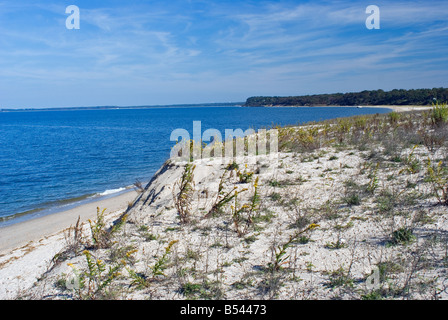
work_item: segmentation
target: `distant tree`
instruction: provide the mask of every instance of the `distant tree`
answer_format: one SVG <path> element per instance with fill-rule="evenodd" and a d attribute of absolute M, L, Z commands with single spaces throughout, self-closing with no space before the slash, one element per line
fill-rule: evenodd
<path fill-rule="evenodd" d="M 366 105 L 431 105 L 437 101 L 442 102 L 448 101 L 448 89 L 444 88 L 435 88 L 431 89 L 414 89 L 408 90 L 400 89 L 396 89 L 386 92 L 382 89 L 371 91 L 365 90 L 361 92 L 347 93 L 340 93 L 313 95 L 281 97 L 251 97 L 247 99 L 245 106 L 271 106 L 275 105 L 286 106 L 323 106 L 336 105 L 340 106 L 345 105 L 349 106 Z"/>

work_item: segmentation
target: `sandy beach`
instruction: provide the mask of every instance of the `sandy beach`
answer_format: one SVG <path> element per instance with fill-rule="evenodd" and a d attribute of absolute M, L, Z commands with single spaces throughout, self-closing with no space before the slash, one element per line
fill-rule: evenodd
<path fill-rule="evenodd" d="M 374 105 L 372 106 L 368 105 L 365 105 L 361 106 L 323 106 L 326 107 L 338 107 L 336 108 L 345 107 L 352 108 L 356 107 L 361 108 L 373 108 L 390 109 L 396 112 L 418 111 L 424 110 L 428 110 L 432 108 L 431 106 L 427 106 L 407 105 Z M 285 106 L 276 105 L 272 106 L 266 106 L 268 107 L 272 107 L 276 108 L 287 107 L 308 108 L 312 108 L 314 106 Z"/>
<path fill-rule="evenodd" d="M 97 211 L 96 207 L 102 208 L 107 208 L 108 212 L 123 212 L 127 207 L 128 203 L 133 201 L 137 194 L 135 191 L 130 191 L 114 197 L 91 202 L 74 208 L 69 210 L 47 215 L 39 218 L 29 220 L 1 228 L 0 229 L 0 253 L 23 246 L 32 241 L 37 241 L 54 234 L 60 233 L 71 226 L 76 224 L 78 217 L 80 217 L 81 222 L 85 222 L 89 219 L 94 219 Z"/>
<path fill-rule="evenodd" d="M 221 299 L 355 299 L 384 292 L 369 291 L 365 279 L 386 262 L 391 269 L 390 279 L 379 287 L 389 295 L 416 279 L 424 279 L 426 286 L 446 288 L 443 276 L 444 269 L 438 263 L 444 259 L 444 240 L 428 243 L 430 233 L 443 237 L 448 227 L 444 206 L 438 206 L 430 185 L 422 178 L 423 172 L 408 171 L 406 162 L 390 160 L 390 156 L 371 145 L 363 146 L 361 151 L 352 145 L 345 148 L 326 146 L 309 153 L 280 152 L 276 162 L 262 156 L 247 162 L 247 157 L 234 160 L 238 168 L 230 170 L 229 163 L 208 159 L 195 161 L 191 195 L 183 206 L 191 215 L 188 223 L 181 223 L 175 196 L 186 171 L 185 164 L 166 161 L 140 195 L 135 191 L 57 214 L 0 229 L 0 299 L 16 299 L 21 296 L 30 299 L 57 299 L 71 293 L 56 285 L 74 270 L 87 270 L 84 254 L 69 257 L 61 263 L 54 260 L 66 247 L 68 240 L 64 231 L 75 224 L 79 215 L 83 221 L 96 218 L 96 207 L 107 208 L 107 222 L 112 222 L 135 200 L 122 233 L 106 248 L 94 249 L 85 246 L 97 261 L 107 261 L 112 268 L 117 261 L 123 272 L 114 290 L 114 299 L 160 299 L 164 300 L 192 298 Z M 397 228 L 405 229 L 412 224 L 416 241 L 403 245 L 386 245 Z M 249 220 L 252 225 L 246 229 L 242 221 L 234 218 L 252 206 L 257 193 L 261 203 L 251 208 L 257 213 Z M 403 147 L 399 154 L 404 160 L 411 152 L 423 165 L 428 150 L 421 146 L 414 150 Z M 164 251 L 172 260 L 158 276 L 149 277 L 161 260 Z M 415 298 L 424 299 L 434 296 L 447 300 L 447 291 L 415 293 Z M 234 197 L 213 214 L 213 206 L 233 193 Z M 418 269 L 415 264 L 427 261 L 437 262 L 435 267 Z M 294 138 L 301 128 L 292 127 L 282 132 Z M 445 149 L 441 148 L 430 155 L 435 159 L 441 158 Z M 415 251 L 422 255 L 434 254 L 415 261 Z M 89 225 L 84 224 L 85 236 L 90 237 Z M 285 250 L 284 260 L 277 258 L 281 250 Z M 392 213 L 391 206 L 397 206 L 397 215 Z M 85 298 L 92 298 L 87 291 Z M 105 296 L 94 297 L 110 299 Z"/>
<path fill-rule="evenodd" d="M 65 234 L 66 230 L 77 223 L 78 217 L 87 233 L 88 219 L 95 220 L 97 213 L 97 208 L 106 209 L 106 221 L 112 221 L 118 218 L 136 198 L 137 192 L 133 190 L 113 197 L 92 202 L 64 211 L 29 220 L 8 226 L 0 228 L 0 300 L 14 298 L 19 293 L 31 286 L 41 274 L 45 272 L 52 259 L 66 244 Z"/>
<path fill-rule="evenodd" d="M 429 110 L 433 107 L 429 106 L 420 106 L 406 105 L 402 106 L 398 105 L 385 105 L 383 106 L 362 106 L 360 107 L 367 108 L 386 108 L 391 109 L 396 112 L 419 111 L 424 110 Z"/>

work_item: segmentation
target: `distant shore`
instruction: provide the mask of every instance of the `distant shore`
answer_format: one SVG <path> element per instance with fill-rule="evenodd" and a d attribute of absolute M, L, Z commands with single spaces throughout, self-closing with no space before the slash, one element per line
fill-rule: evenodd
<path fill-rule="evenodd" d="M 332 108 L 334 107 L 339 108 L 345 107 L 350 108 L 373 108 L 386 109 L 390 109 L 396 112 L 416 111 L 419 110 L 428 110 L 433 106 L 405 105 L 373 105 L 351 106 L 304 106 L 298 105 L 294 106 L 294 105 L 289 106 L 279 105 L 266 105 L 265 107 L 280 108 L 284 107 L 311 108 L 315 107 Z"/>

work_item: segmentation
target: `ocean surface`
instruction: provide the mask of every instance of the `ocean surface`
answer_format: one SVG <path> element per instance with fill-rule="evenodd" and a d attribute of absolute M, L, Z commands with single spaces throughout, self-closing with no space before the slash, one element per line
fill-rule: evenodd
<path fill-rule="evenodd" d="M 235 107 L 156 107 L 145 109 L 78 110 L 54 111 L 0 112 L 0 227 L 28 219 L 57 212 L 86 202 L 109 196 L 113 196 L 130 189 L 136 180 L 147 183 L 168 157 L 175 142 L 170 141 L 171 132 L 178 128 L 186 129 L 193 137 L 193 121 L 201 121 L 202 132 L 211 128 L 220 130 L 224 138 L 224 129 L 250 129 L 268 128 L 274 125 L 293 125 L 307 122 L 347 116 L 389 112 L 389 109 L 336 107 L 291 108 Z"/>

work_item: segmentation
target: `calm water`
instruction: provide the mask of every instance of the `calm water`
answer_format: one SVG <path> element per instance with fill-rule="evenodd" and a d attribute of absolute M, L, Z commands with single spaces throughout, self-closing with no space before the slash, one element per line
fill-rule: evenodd
<path fill-rule="evenodd" d="M 257 129 L 274 125 L 287 125 L 361 114 L 384 113 L 389 109 L 353 108 L 268 108 L 212 107 L 178 108 L 167 108 L 102 110 L 19 112 L 0 112 L 0 226 L 28 218 L 50 213 L 84 201 L 102 196 L 116 194 L 134 183 L 137 179 L 146 183 L 169 156 L 170 150 L 174 143 L 170 141 L 170 133 L 177 128 L 184 128 L 192 134 L 193 121 L 202 121 L 202 132 L 211 127 L 220 130 L 224 137 L 224 129 Z"/>

